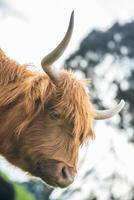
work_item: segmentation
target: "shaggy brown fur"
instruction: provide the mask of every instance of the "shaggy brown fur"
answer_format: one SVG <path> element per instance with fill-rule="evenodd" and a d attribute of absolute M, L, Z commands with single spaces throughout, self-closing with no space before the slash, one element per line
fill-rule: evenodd
<path fill-rule="evenodd" d="M 44 73 L 37 73 L 28 70 L 26 65 L 21 65 L 8 58 L 0 48 L 0 128 L 0 153 L 4 155 L 9 161 L 25 170 L 38 175 L 37 165 L 42 166 L 46 169 L 46 166 L 51 168 L 51 164 L 44 164 L 51 160 L 56 160 L 60 162 L 64 162 L 75 170 L 78 156 L 78 151 L 79 147 L 87 138 L 94 137 L 92 130 L 92 123 L 94 115 L 88 93 L 86 91 L 86 82 L 76 80 L 73 73 L 65 70 L 61 71 L 61 76 L 59 80 L 54 82 Z M 44 174 L 42 175 L 38 174 L 46 181 L 46 178 Z M 50 179 L 48 183 L 52 182 Z"/>

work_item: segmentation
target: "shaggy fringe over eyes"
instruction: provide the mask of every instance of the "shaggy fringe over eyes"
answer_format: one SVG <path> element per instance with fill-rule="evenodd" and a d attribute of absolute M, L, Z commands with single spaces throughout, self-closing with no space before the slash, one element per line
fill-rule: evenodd
<path fill-rule="evenodd" d="M 94 115 L 89 95 L 86 90 L 86 83 L 90 81 L 85 80 L 81 81 L 74 78 L 74 74 L 70 71 L 65 71 L 64 69 L 61 73 L 61 80 L 59 81 L 58 90 L 58 102 L 56 106 L 54 107 L 60 108 L 62 111 L 64 116 L 70 120 L 70 122 L 74 121 L 73 134 L 77 136 L 79 137 L 77 138 L 81 138 L 81 142 L 84 143 L 82 142 L 88 137 L 94 138 L 94 134 L 92 130 L 92 122 Z"/>
<path fill-rule="evenodd" d="M 51 99 L 53 94 L 54 96 L 55 91 L 55 87 L 54 85 L 45 74 L 41 75 L 38 74 L 33 77 L 28 78 L 26 82 L 24 84 L 25 91 L 24 93 L 25 95 L 24 102 L 26 110 L 27 117 L 20 125 L 17 129 L 18 134 L 20 134 L 28 125 L 38 114 L 41 110 L 44 110 L 45 105 L 46 105 L 50 98 L 51 96 Z"/>

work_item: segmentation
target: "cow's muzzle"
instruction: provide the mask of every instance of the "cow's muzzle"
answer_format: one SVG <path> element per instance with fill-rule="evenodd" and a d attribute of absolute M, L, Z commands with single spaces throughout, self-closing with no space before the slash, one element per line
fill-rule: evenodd
<path fill-rule="evenodd" d="M 35 167 L 34 169 L 33 167 L 32 173 L 34 176 L 38 176 L 39 177 L 43 180 L 48 184 L 51 186 L 63 188 L 68 186 L 72 183 L 73 183 L 76 172 L 73 167 L 68 166 L 67 164 L 61 161 L 53 160 L 45 160 L 45 162 L 38 162 Z"/>

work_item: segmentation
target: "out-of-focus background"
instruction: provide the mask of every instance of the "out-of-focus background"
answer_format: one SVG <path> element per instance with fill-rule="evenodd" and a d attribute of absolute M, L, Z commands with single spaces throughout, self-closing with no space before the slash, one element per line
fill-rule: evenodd
<path fill-rule="evenodd" d="M 122 98 L 126 101 L 125 109 L 118 115 L 109 120 L 97 122 L 94 126 L 94 130 L 96 135 L 96 140 L 88 142 L 80 151 L 78 174 L 74 183 L 66 189 L 52 189 L 45 186 L 42 182 L 32 179 L 24 172 L 9 164 L 2 157 L 0 160 L 0 170 L 6 174 L 9 179 L 22 185 L 33 194 L 33 198 L 43 200 L 134 200 L 134 0 L 114 0 L 110 1 L 106 0 L 70 0 L 66 1 L 60 0 L 52 1 L 54 0 L 11 0 L 0 0 L 0 46 L 8 55 L 21 63 L 33 63 L 34 69 L 41 70 L 40 62 L 41 58 L 54 48 L 62 38 L 67 28 L 71 11 L 75 9 L 75 24 L 74 33 L 70 44 L 67 50 L 60 60 L 55 63 L 55 67 L 64 67 L 68 69 L 73 69 L 79 78 L 90 77 L 91 81 L 89 88 L 93 104 L 100 109 L 112 106 Z"/>

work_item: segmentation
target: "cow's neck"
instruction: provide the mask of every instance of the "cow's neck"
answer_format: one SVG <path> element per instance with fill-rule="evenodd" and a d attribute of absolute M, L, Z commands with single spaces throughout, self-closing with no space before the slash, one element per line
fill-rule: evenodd
<path fill-rule="evenodd" d="M 25 118 L 25 115 L 24 110 L 22 105 L 22 109 L 17 109 L 18 105 L 18 102 L 15 102 L 15 101 L 11 103 L 10 104 L 3 107 L 0 107 L 0 154 L 1 154 L 9 160 L 11 159 L 9 158 L 13 155 L 17 156 L 17 152 L 15 149 L 17 148 L 16 143 L 17 145 L 16 140 L 17 136 L 16 135 L 16 127 L 18 126 L 20 118 Z"/>
<path fill-rule="evenodd" d="M 1 49 L 0 50 L 0 154 L 4 155 L 6 158 L 15 148 L 13 147 L 14 139 L 15 129 L 17 126 L 20 119 L 25 117 L 24 109 L 23 104 L 23 97 L 22 90 L 23 92 L 22 84 L 28 75 L 29 77 L 31 72 L 28 71 L 25 66 L 22 66 L 7 57 Z"/>

